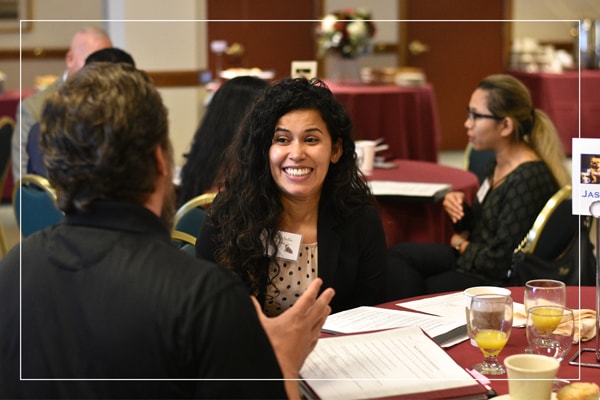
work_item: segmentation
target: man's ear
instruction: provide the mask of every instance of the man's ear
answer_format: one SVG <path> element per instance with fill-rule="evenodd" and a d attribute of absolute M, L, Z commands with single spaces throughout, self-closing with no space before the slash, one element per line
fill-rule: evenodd
<path fill-rule="evenodd" d="M 165 152 L 165 151 L 159 144 L 155 149 L 155 157 L 157 168 L 157 174 L 163 176 L 168 175 L 168 167 L 167 158 Z"/>

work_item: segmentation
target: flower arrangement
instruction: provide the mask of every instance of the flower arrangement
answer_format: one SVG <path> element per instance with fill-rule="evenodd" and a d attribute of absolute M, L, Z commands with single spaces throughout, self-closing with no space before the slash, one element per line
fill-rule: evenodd
<path fill-rule="evenodd" d="M 375 26 L 371 20 L 370 12 L 364 9 L 348 9 L 328 14 L 323 18 L 317 28 L 319 50 L 320 56 L 332 52 L 340 54 L 343 58 L 355 58 L 360 55 L 365 54 L 370 50 L 370 41 L 375 33 Z"/>

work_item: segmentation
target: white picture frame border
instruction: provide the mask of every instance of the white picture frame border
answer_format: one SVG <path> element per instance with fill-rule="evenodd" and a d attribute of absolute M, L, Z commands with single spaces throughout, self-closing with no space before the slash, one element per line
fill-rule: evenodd
<path fill-rule="evenodd" d="M 316 60 L 308 60 L 304 61 L 291 61 L 291 67 L 290 78 L 296 78 L 305 77 L 309 79 L 317 77 L 317 65 L 318 65 Z"/>

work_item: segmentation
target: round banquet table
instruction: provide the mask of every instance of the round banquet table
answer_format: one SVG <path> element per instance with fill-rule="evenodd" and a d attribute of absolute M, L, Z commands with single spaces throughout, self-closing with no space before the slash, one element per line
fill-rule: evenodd
<path fill-rule="evenodd" d="M 344 85 L 328 81 L 327 84 L 338 101 L 344 106 L 352 121 L 354 139 L 368 139 L 372 140 L 382 137 L 385 143 L 389 145 L 389 157 L 428 161 L 436 162 L 441 138 L 441 127 L 438 114 L 435 92 L 431 84 L 426 84 L 419 86 L 406 87 L 395 85 Z"/>
<path fill-rule="evenodd" d="M 441 201 L 416 201 L 412 199 L 405 199 L 395 196 L 377 196 L 380 209 L 380 214 L 386 235 L 388 246 L 401 242 L 442 243 L 448 243 L 453 232 L 453 227 L 450 219 L 444 210 Z M 468 203 L 472 202 L 475 197 L 479 184 L 476 175 L 468 171 L 431 162 L 408 160 L 393 160 L 396 168 L 388 169 L 375 168 L 368 178 L 369 181 L 373 180 L 407 182 L 442 183 L 447 183 L 451 185 L 451 190 L 464 192 Z"/>
<path fill-rule="evenodd" d="M 565 71 L 561 73 L 546 73 L 542 72 L 534 73 L 511 70 L 507 72 L 516 77 L 524 83 L 531 92 L 532 102 L 534 106 L 543 110 L 549 115 L 556 127 L 567 155 L 572 156 L 572 138 L 600 138 L 600 119 L 597 114 L 600 109 L 600 70 L 585 70 L 579 71 Z"/>
<path fill-rule="evenodd" d="M 579 345 L 574 345 L 568 355 L 562 362 L 557 377 L 571 381 L 595 382 L 600 384 L 600 368 L 572 366 L 568 364 L 569 359 L 579 351 Z M 587 287 L 567 286 L 567 306 L 573 309 L 595 309 L 595 287 L 585 286 Z M 462 367 L 469 368 L 482 360 L 482 353 L 478 348 L 471 345 L 469 340 L 446 349 L 447 353 Z M 508 343 L 498 356 L 501 363 L 508 355 L 523 353 L 528 344 L 524 328 L 513 328 Z M 498 395 L 508 394 L 508 383 L 506 375 L 494 376 L 489 376 L 491 386 Z M 511 296 L 515 302 L 522 303 L 524 295 L 524 287 L 508 287 L 511 291 Z M 432 297 L 436 295 L 428 295 L 386 303 L 379 306 L 384 308 L 395 309 L 402 309 L 397 303 L 422 298 Z M 596 363 L 600 366 L 593 352 L 584 352 L 579 360 L 586 363 Z M 581 344 L 581 348 L 596 348 L 596 338 Z"/>

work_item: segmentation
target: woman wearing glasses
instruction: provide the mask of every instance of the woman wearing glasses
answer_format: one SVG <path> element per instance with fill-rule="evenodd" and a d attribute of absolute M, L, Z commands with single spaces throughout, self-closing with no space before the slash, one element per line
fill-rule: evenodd
<path fill-rule="evenodd" d="M 478 285 L 505 285 L 513 251 L 529 229 L 548 199 L 561 187 L 571 181 L 564 162 L 564 153 L 554 125 L 543 111 L 533 108 L 528 90 L 522 83 L 512 76 L 499 74 L 488 76 L 478 84 L 469 101 L 465 126 L 469 140 L 475 150 L 492 150 L 496 157 L 488 167 L 485 179 L 472 206 L 467 205 L 463 192 L 449 192 L 442 203 L 455 226 L 455 233 L 447 244 L 399 243 L 389 249 L 389 274 L 387 294 L 390 300 L 431 293 L 459 290 Z"/>

